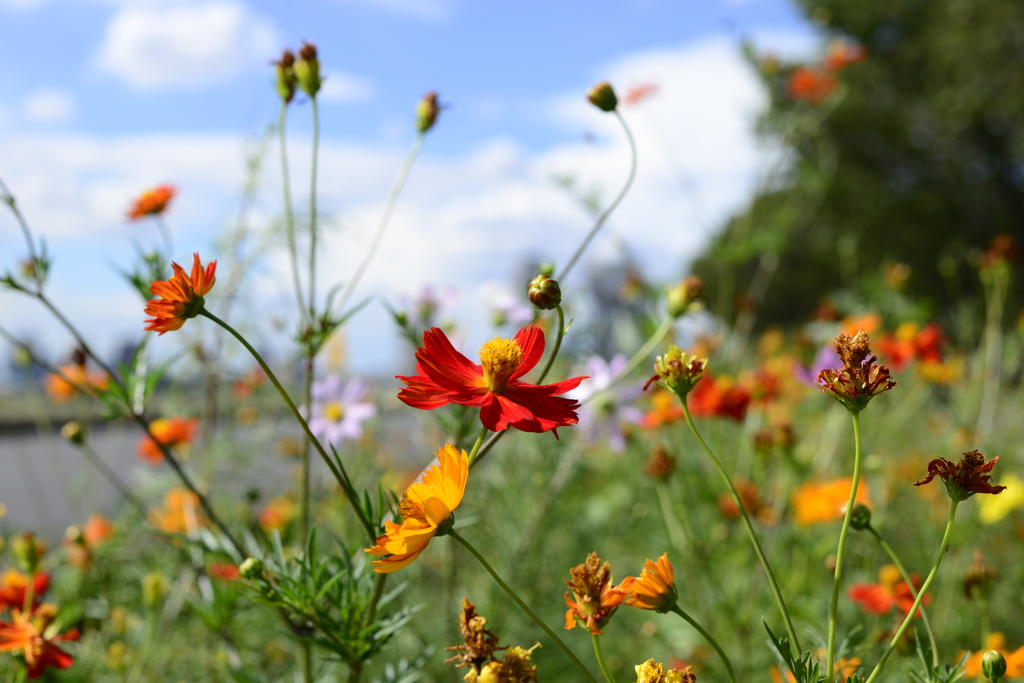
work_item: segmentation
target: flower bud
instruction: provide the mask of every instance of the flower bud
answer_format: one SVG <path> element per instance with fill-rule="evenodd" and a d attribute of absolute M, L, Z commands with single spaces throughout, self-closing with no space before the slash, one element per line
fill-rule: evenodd
<path fill-rule="evenodd" d="M 144 605 L 149 608 L 154 608 L 158 606 L 169 590 L 168 581 L 167 577 L 162 573 L 158 571 L 147 573 L 143 578 L 142 591 L 142 597 Z"/>
<path fill-rule="evenodd" d="M 699 310 L 703 307 L 703 294 L 704 286 L 702 281 L 699 277 L 691 276 L 668 290 L 667 297 L 668 314 L 676 319 L 687 312 Z"/>
<path fill-rule="evenodd" d="M 982 672 L 985 677 L 992 681 L 997 681 L 1005 676 L 1007 665 L 1004 655 L 996 650 L 988 650 L 982 657 Z"/>
<path fill-rule="evenodd" d="M 864 530 L 871 526 L 872 512 L 868 506 L 860 502 L 856 502 L 854 506 L 850 521 L 850 526 L 857 531 Z M 844 507 L 844 515 L 845 513 L 845 505 Z"/>
<path fill-rule="evenodd" d="M 73 420 L 65 424 L 62 428 L 60 433 L 63 438 L 76 445 L 82 445 L 85 440 L 85 429 L 81 423 Z"/>
<path fill-rule="evenodd" d="M 13 536 L 11 540 L 11 550 L 22 569 L 31 576 L 36 573 L 47 548 L 47 544 L 36 538 L 32 532 L 24 532 Z"/>
<path fill-rule="evenodd" d="M 293 66 L 294 77 L 299 87 L 311 97 L 315 97 L 322 85 L 322 79 L 320 75 L 320 63 L 317 56 L 317 50 L 315 45 L 304 41 L 297 60 Z"/>
<path fill-rule="evenodd" d="M 561 303 L 561 294 L 558 282 L 546 274 L 540 274 L 530 282 L 528 289 L 528 295 L 530 300 L 537 309 L 544 310 L 550 310 L 556 308 Z"/>
<path fill-rule="evenodd" d="M 607 82 L 600 82 L 594 86 L 588 91 L 587 98 L 593 105 L 606 112 L 610 112 L 616 110 L 618 101 L 612 86 Z"/>
<path fill-rule="evenodd" d="M 658 356 L 654 366 L 655 374 L 645 385 L 645 390 L 652 382 L 676 394 L 683 399 L 702 377 L 706 369 L 707 363 L 707 358 L 699 358 L 695 355 L 681 350 L 673 344 L 663 356 Z"/>
<path fill-rule="evenodd" d="M 276 66 L 275 88 L 278 94 L 286 104 L 291 102 L 294 96 L 297 84 L 297 80 L 294 71 L 295 57 L 291 50 L 285 48 L 279 61 L 272 63 Z"/>
<path fill-rule="evenodd" d="M 440 111 L 440 107 L 436 91 L 430 91 L 417 103 L 416 110 L 416 127 L 418 132 L 424 133 L 431 129 L 435 124 Z"/>
<path fill-rule="evenodd" d="M 251 557 L 243 561 L 239 568 L 239 572 L 242 577 L 250 581 L 262 578 L 264 574 L 264 565 L 262 561 L 257 558 Z"/>

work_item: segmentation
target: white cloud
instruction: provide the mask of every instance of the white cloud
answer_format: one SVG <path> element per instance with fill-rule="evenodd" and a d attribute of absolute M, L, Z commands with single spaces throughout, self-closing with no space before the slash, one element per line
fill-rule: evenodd
<path fill-rule="evenodd" d="M 274 29 L 268 21 L 254 15 L 238 0 L 212 0 L 208 2 L 179 4 L 127 3 L 116 10 L 108 25 L 97 59 L 99 68 L 123 79 L 133 86 L 144 88 L 203 85 L 229 79 L 249 64 L 264 65 L 277 44 Z"/>
<path fill-rule="evenodd" d="M 324 68 L 322 72 L 325 78 L 319 97 L 322 101 L 339 103 L 356 102 L 363 102 L 372 99 L 376 91 L 375 85 L 370 79 L 345 73 L 341 71 Z"/>
<path fill-rule="evenodd" d="M 70 120 L 75 114 L 76 106 L 74 97 L 69 93 L 62 90 L 49 88 L 34 91 L 27 96 L 23 104 L 23 112 L 26 119 L 33 122 L 58 123 Z"/>

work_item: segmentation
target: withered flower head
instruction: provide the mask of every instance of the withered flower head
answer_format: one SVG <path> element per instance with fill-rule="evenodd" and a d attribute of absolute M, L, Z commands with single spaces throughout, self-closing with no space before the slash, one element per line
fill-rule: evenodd
<path fill-rule="evenodd" d="M 680 350 L 678 346 L 672 345 L 664 355 L 657 357 L 654 367 L 655 373 L 644 386 L 645 390 L 653 383 L 675 393 L 682 399 L 689 393 L 704 374 L 707 367 L 707 358 L 700 358 L 693 354 Z"/>
<path fill-rule="evenodd" d="M 933 459 L 928 466 L 928 476 L 914 485 L 919 486 L 929 483 L 937 476 L 942 480 L 951 499 L 955 501 L 963 501 L 977 493 L 997 494 L 1006 489 L 1006 486 L 994 486 L 990 483 L 991 477 L 988 473 L 992 471 L 999 458 L 998 456 L 987 462 L 979 451 L 975 450 L 963 454 L 965 455 L 957 465 L 943 458 Z"/>
<path fill-rule="evenodd" d="M 462 611 L 459 617 L 459 629 L 466 644 L 447 647 L 446 650 L 460 653 L 445 662 L 459 661 L 455 668 L 470 666 L 475 670 L 479 671 L 482 665 L 493 659 L 493 652 L 497 649 L 505 649 L 498 646 L 498 636 L 486 628 L 487 619 L 477 614 L 475 604 L 464 598 L 462 602 Z"/>
<path fill-rule="evenodd" d="M 299 58 L 292 67 L 297 84 L 309 97 L 315 97 L 322 85 L 323 80 L 320 75 L 320 65 L 316 45 L 304 41 L 299 53 Z"/>
<path fill-rule="evenodd" d="M 278 94 L 286 104 L 291 102 L 294 97 L 297 84 L 297 80 L 293 69 L 295 61 L 295 57 L 293 53 L 290 49 L 285 49 L 282 54 L 280 60 L 272 63 L 276 68 L 275 88 Z"/>
<path fill-rule="evenodd" d="M 963 578 L 964 595 L 968 599 L 973 599 L 976 594 L 986 598 L 989 594 L 993 583 L 998 576 L 997 570 L 984 562 L 984 557 L 981 550 L 976 550 L 972 562 L 967 569 Z"/>
<path fill-rule="evenodd" d="M 899 382 L 891 378 L 889 369 L 874 362 L 877 358 L 870 353 L 868 333 L 861 330 L 852 336 L 841 334 L 835 339 L 835 348 L 843 365 L 838 369 L 825 369 L 818 374 L 817 381 L 820 389 L 840 402 L 851 412 L 858 413 L 865 408 L 869 401 L 876 396 L 897 386 Z"/>
<path fill-rule="evenodd" d="M 577 620 L 595 635 L 601 635 L 601 629 L 608 621 L 616 610 L 630 595 L 634 577 L 627 577 L 617 586 L 612 585 L 611 570 L 609 562 L 602 562 L 596 552 L 592 552 L 584 563 L 569 570 L 573 579 L 564 581 L 571 590 L 573 600 L 568 592 L 564 595 L 568 609 L 566 613 L 566 629 L 573 629 L 577 624 Z"/>
<path fill-rule="evenodd" d="M 674 471 L 676 466 L 676 458 L 667 451 L 664 447 L 659 445 L 653 448 L 644 470 L 645 474 L 655 479 L 668 479 Z"/>

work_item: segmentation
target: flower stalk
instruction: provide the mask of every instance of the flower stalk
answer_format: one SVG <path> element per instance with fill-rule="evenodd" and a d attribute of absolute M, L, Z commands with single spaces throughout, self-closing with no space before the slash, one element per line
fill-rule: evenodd
<path fill-rule="evenodd" d="M 596 658 L 600 669 L 605 678 L 608 683 L 616 683 L 606 663 L 603 653 L 599 635 L 592 633 L 591 635 Z"/>
<path fill-rule="evenodd" d="M 676 603 L 670 610 L 682 618 L 703 636 L 708 643 L 713 647 L 723 662 L 727 670 L 730 682 L 735 683 L 737 681 L 734 669 L 730 659 L 725 653 L 717 641 L 695 620 L 678 606 Z"/>

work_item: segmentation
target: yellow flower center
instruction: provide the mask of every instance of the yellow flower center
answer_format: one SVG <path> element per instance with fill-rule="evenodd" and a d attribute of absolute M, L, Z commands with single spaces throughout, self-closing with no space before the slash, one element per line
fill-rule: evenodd
<path fill-rule="evenodd" d="M 339 402 L 331 402 L 324 407 L 324 414 L 325 418 L 331 421 L 336 422 L 341 421 L 344 415 L 344 406 Z"/>
<path fill-rule="evenodd" d="M 488 389 L 495 392 L 500 392 L 505 386 L 511 376 L 522 362 L 523 354 L 519 344 L 513 339 L 506 339 L 496 338 L 483 345 L 479 352 L 484 372 L 484 378 Z"/>
<path fill-rule="evenodd" d="M 422 517 L 416 504 L 412 502 L 407 493 L 403 495 L 398 507 L 398 511 L 403 521 L 410 518 L 418 518 Z"/>

